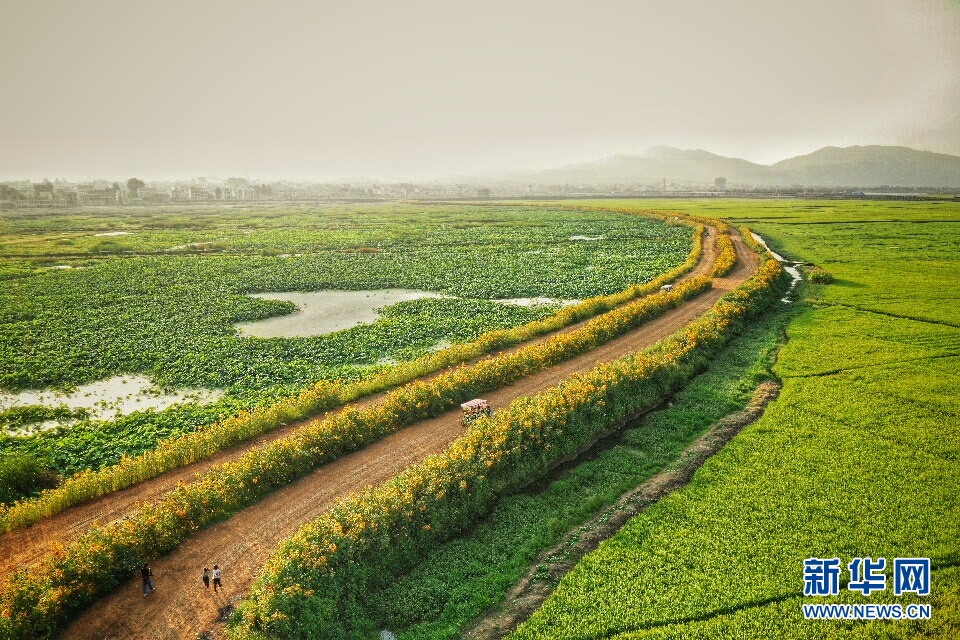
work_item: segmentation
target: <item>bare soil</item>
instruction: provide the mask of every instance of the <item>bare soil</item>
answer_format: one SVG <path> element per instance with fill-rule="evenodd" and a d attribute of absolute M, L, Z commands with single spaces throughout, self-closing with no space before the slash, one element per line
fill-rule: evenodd
<path fill-rule="evenodd" d="M 430 420 L 422 421 L 325 466 L 223 522 L 197 533 L 178 549 L 152 564 L 156 592 L 142 596 L 139 575 L 131 576 L 129 583 L 95 603 L 64 632 L 65 638 L 167 638 L 188 639 L 217 636 L 228 611 L 249 589 L 258 570 L 281 541 L 294 533 L 298 527 L 324 513 L 337 498 L 387 479 L 429 454 L 440 452 L 463 432 L 458 411 L 452 411 Z M 86 505 L 82 505 L 25 530 L 12 532 L 0 540 L 4 554 L 19 564 L 36 561 L 55 542 L 73 537 L 95 519 L 105 521 L 122 516 L 140 502 L 153 500 L 167 490 L 218 463 L 233 459 L 254 445 L 290 432 L 294 424 L 203 461 Z M 650 345 L 674 332 L 710 308 L 720 296 L 755 272 L 757 257 L 735 237 L 739 263 L 726 278 L 715 280 L 714 288 L 625 335 L 593 351 L 486 395 L 494 407 L 504 407 L 517 397 L 533 395 L 571 375 Z M 224 590 L 219 593 L 204 590 L 200 577 L 202 567 L 217 564 L 224 570 Z M 698 273 L 708 272 L 716 254 L 712 236 L 706 244 Z"/>

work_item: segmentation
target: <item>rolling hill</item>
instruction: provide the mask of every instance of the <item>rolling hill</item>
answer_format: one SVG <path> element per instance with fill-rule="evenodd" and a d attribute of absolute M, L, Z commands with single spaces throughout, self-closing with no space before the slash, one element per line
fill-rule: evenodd
<path fill-rule="evenodd" d="M 897 146 L 872 146 L 825 147 L 812 153 L 787 159 L 771 165 L 758 164 L 741 159 L 725 157 L 702 150 L 685 150 L 661 146 L 649 148 L 644 155 L 619 154 L 598 160 L 533 172 L 516 172 L 499 177 L 500 181 L 516 183 L 598 185 L 615 183 L 660 185 L 664 179 L 669 184 L 712 185 L 716 177 L 725 177 L 728 185 L 747 185 L 768 186 L 783 185 L 869 187 L 889 186 L 906 187 L 960 187 L 960 157 Z"/>

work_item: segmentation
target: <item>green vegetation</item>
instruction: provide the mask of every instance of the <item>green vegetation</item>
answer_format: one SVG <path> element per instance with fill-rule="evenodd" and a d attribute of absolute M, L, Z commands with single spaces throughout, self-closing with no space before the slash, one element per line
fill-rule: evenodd
<path fill-rule="evenodd" d="M 455 408 L 461 402 L 592 349 L 662 313 L 709 287 L 711 281 L 702 275 L 679 284 L 670 291 L 640 298 L 592 319 L 582 327 L 515 350 L 442 372 L 433 378 L 411 382 L 387 394 L 382 402 L 361 407 L 353 405 L 242 455 L 161 496 L 156 502 L 142 505 L 123 518 L 102 526 L 94 525 L 59 552 L 47 556 L 37 564 L 13 574 L 0 593 L 0 638 L 50 635 L 71 614 L 96 597 L 110 591 L 140 565 L 174 549 L 196 531 L 221 520 L 260 500 L 263 496 L 298 479 L 310 471 L 398 429 Z M 697 353 L 722 336 L 725 325 L 766 298 L 764 286 L 777 272 L 765 269 L 766 277 L 738 294 L 728 294 L 713 321 L 688 330 L 657 376 L 643 382 L 644 397 L 657 393 L 664 379 L 681 379 L 686 367 L 696 366 Z M 16 508 L 9 510 L 20 517 L 31 510 Z M 706 345 L 696 349 L 700 336 L 706 337 Z M 72 481 L 63 486 L 84 491 Z M 616 378 L 608 375 L 603 390 Z M 679 356 L 686 362 L 679 366 L 674 359 Z M 640 402 L 643 398 L 629 396 L 630 401 Z"/>
<path fill-rule="evenodd" d="M 40 519 L 79 504 L 157 476 L 166 471 L 192 463 L 223 449 L 292 421 L 301 420 L 319 411 L 340 406 L 357 399 L 398 386 L 447 367 L 462 364 L 498 350 L 519 345 L 531 339 L 614 310 L 613 319 L 644 305 L 643 297 L 658 292 L 663 284 L 673 282 L 694 267 L 701 257 L 703 227 L 697 226 L 691 251 L 684 263 L 642 285 L 634 285 L 612 295 L 595 297 L 567 306 L 546 318 L 509 329 L 488 332 L 469 342 L 456 344 L 405 363 L 400 363 L 364 380 L 346 383 L 321 381 L 294 396 L 288 396 L 250 411 L 244 411 L 192 432 L 160 441 L 157 447 L 136 456 L 123 458 L 117 464 L 78 473 L 56 488 L 8 506 L 0 506 L 0 531 L 34 524 Z M 687 282 L 679 287 L 693 293 Z"/>
<path fill-rule="evenodd" d="M 47 421 L 62 421 L 87 418 L 89 413 L 84 409 L 71 409 L 65 406 L 25 405 L 13 407 L 0 413 L 0 430 L 10 431 Z"/>
<path fill-rule="evenodd" d="M 670 406 L 653 412 L 627 425 L 609 446 L 537 490 L 507 496 L 498 501 L 491 514 L 467 534 L 429 550 L 423 561 L 414 569 L 365 599 L 364 608 L 377 627 L 392 629 L 401 640 L 436 640 L 462 637 L 463 632 L 480 614 L 503 601 L 508 590 L 523 577 L 540 552 L 553 547 L 564 533 L 577 526 L 669 464 L 715 420 L 745 407 L 755 387 L 769 376 L 787 322 L 793 315 L 793 307 L 779 304 L 739 336 L 712 361 L 709 370 L 696 378 L 672 399 Z"/>
<path fill-rule="evenodd" d="M 0 457 L 0 503 L 12 501 L 24 494 L 51 486 L 56 482 L 57 478 L 55 473 L 51 468 L 48 462 L 30 454 L 9 454 Z"/>
<path fill-rule="evenodd" d="M 162 386 L 264 389 L 343 377 L 342 367 L 373 364 L 384 357 L 403 358 L 421 354 L 441 340 L 463 340 L 485 330 L 518 325 L 546 312 L 487 302 L 491 298 L 544 297 L 571 299 L 612 293 L 645 281 L 681 262 L 686 257 L 690 228 L 664 225 L 655 219 L 609 215 L 604 218 L 553 211 L 465 210 L 434 218 L 429 212 L 404 215 L 387 210 L 358 211 L 334 224 L 325 220 L 324 211 L 302 214 L 296 231 L 264 232 L 276 242 L 287 241 L 288 258 L 239 255 L 251 234 L 243 234 L 214 255 L 145 257 L 83 261 L 78 269 L 43 269 L 34 260 L 30 277 L 15 277 L 0 286 L 0 342 L 5 357 L 0 362 L 0 386 L 11 390 L 73 385 L 127 372 L 149 373 Z M 379 323 L 327 336 L 298 339 L 245 339 L 234 335 L 232 324 L 292 312 L 290 303 L 249 298 L 246 294 L 267 291 L 369 290 L 389 288 L 428 290 L 460 297 L 400 303 Z M 326 232 L 309 228 L 316 219 L 334 226 Z M 584 233 L 604 239 L 590 242 L 568 240 Z M 354 245 L 375 245 L 375 252 L 356 251 Z M 462 327 L 464 317 L 479 319 Z M 20 229 L 11 223 L 9 233 L 15 235 Z"/>
<path fill-rule="evenodd" d="M 817 284 L 831 284 L 834 280 L 833 275 L 828 271 L 820 267 L 814 267 L 816 266 L 806 269 L 806 275 L 810 282 Z"/>
<path fill-rule="evenodd" d="M 831 285 L 808 285 L 801 315 L 791 326 L 774 372 L 784 380 L 784 390 L 760 421 L 750 426 L 704 466 L 689 485 L 637 517 L 563 579 L 553 596 L 511 638 L 835 638 L 956 637 L 960 632 L 960 503 L 957 499 L 960 471 L 960 329 L 954 305 L 960 293 L 960 210 L 956 204 L 849 202 L 670 202 L 673 207 L 703 215 L 709 212 L 751 224 L 778 253 L 825 267 L 836 277 Z M 934 606 L 930 621 L 805 622 L 800 604 L 919 602 Z M 892 559 L 899 557 L 930 557 L 933 565 L 932 594 L 927 598 L 892 596 Z M 821 598 L 803 597 L 803 560 L 810 557 L 841 558 L 841 596 Z M 844 589 L 850 578 L 845 563 L 862 556 L 887 558 L 887 590 L 866 597 Z"/>
<path fill-rule="evenodd" d="M 482 418 L 441 454 L 430 457 L 383 484 L 338 502 L 328 514 L 301 528 L 293 538 L 282 544 L 265 566 L 247 601 L 236 617 L 235 637 L 332 638 L 368 636 L 371 630 L 358 602 L 366 594 L 382 589 L 392 575 L 407 570 L 432 547 L 459 533 L 486 513 L 496 500 L 541 476 L 556 462 L 576 453 L 627 418 L 657 403 L 688 381 L 726 343 L 732 334 L 780 295 L 783 270 L 771 259 L 748 281 L 719 300 L 709 312 L 653 348 L 600 365 L 585 374 L 574 375 L 536 396 L 517 399 L 490 419 Z"/>
<path fill-rule="evenodd" d="M 225 399 L 208 406 L 187 405 L 160 412 L 140 411 L 105 424 L 86 421 L 31 437 L 0 436 L 0 451 L 28 452 L 50 460 L 61 474 L 100 468 L 226 416 L 296 394 L 319 381 L 350 381 L 378 374 L 389 360 L 410 360 L 443 343 L 467 342 L 486 332 L 524 324 L 556 312 L 556 306 L 527 308 L 490 302 L 490 298 L 545 297 L 571 299 L 611 293 L 648 280 L 682 262 L 688 253 L 691 228 L 642 217 L 536 208 L 392 205 L 240 211 L 221 209 L 185 213 L 181 210 L 128 213 L 3 212 L 0 220 L 0 389 L 10 391 L 51 386 L 65 388 L 123 373 L 144 373 L 162 387 L 225 388 Z M 247 297 L 254 292 L 408 288 L 440 292 L 458 297 L 404 302 L 384 309 L 380 321 L 324 336 L 267 339 L 236 336 L 232 324 L 290 312 L 292 304 Z"/>

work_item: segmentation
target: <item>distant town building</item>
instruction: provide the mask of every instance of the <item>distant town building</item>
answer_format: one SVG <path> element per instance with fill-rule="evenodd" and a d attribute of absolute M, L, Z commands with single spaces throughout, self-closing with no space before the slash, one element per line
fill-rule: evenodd
<path fill-rule="evenodd" d="M 54 196 L 54 185 L 48 181 L 44 181 L 43 183 L 34 184 L 33 187 L 35 200 L 53 200 Z"/>
<path fill-rule="evenodd" d="M 168 194 L 156 188 L 147 187 L 143 187 L 138 190 L 140 200 L 144 203 L 157 204 L 167 201 L 170 198 Z"/>
<path fill-rule="evenodd" d="M 56 201 L 59 206 L 75 206 L 79 204 L 79 193 L 75 190 L 66 190 L 58 190 L 56 194 Z"/>
<path fill-rule="evenodd" d="M 7 185 L 0 184 L 0 209 L 6 209 L 15 207 L 20 202 L 21 198 L 20 192 L 16 189 Z"/>
<path fill-rule="evenodd" d="M 187 199 L 192 200 L 207 200 L 212 199 L 212 195 L 206 188 L 205 183 L 205 179 L 198 179 L 197 180 L 203 180 L 203 184 L 200 186 L 191 185 L 187 187 Z"/>

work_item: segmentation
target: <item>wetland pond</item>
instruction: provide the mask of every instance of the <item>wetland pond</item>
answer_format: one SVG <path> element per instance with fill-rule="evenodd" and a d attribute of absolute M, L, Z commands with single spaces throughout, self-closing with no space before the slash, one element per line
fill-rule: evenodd
<path fill-rule="evenodd" d="M 234 325 L 242 337 L 277 338 L 308 337 L 322 335 L 377 321 L 380 317 L 376 310 L 396 303 L 429 297 L 434 298 L 449 298 L 453 297 L 433 292 L 405 289 L 381 290 L 294 292 L 277 292 L 250 294 L 255 298 L 293 302 L 298 308 L 297 312 L 253 322 L 238 323 Z M 490 301 L 497 303 L 524 306 L 568 305 L 575 304 L 580 300 L 559 300 L 540 297 L 533 298 L 495 299 Z"/>
<path fill-rule="evenodd" d="M 448 296 L 433 292 L 404 289 L 383 290 L 292 292 L 250 294 L 251 297 L 292 302 L 299 308 L 297 312 L 254 322 L 238 323 L 234 325 L 242 336 L 249 337 L 270 338 L 311 337 L 351 328 L 364 323 L 372 323 L 380 317 L 376 309 L 401 302 L 427 297 L 439 298 Z"/>
<path fill-rule="evenodd" d="M 0 393 L 0 412 L 19 406 L 42 405 L 51 407 L 64 406 L 72 409 L 86 409 L 92 420 L 111 420 L 121 415 L 148 409 L 162 410 L 173 405 L 187 402 L 208 403 L 219 399 L 223 394 L 220 390 L 200 389 L 182 389 L 166 392 L 154 386 L 147 377 L 134 375 L 123 375 L 82 385 L 70 392 L 50 390 L 28 390 L 17 394 Z M 51 421 L 30 425 L 25 431 L 41 430 L 76 421 L 68 420 L 63 422 Z"/>
<path fill-rule="evenodd" d="M 235 325 L 241 337 L 290 338 L 322 335 L 377 321 L 380 317 L 377 309 L 402 302 L 423 298 L 448 298 L 452 297 L 434 292 L 405 289 L 384 290 L 289 292 L 251 294 L 257 298 L 292 302 L 299 308 L 296 312 L 255 322 L 239 323 Z M 71 391 L 41 390 L 28 390 L 17 394 L 0 392 L 0 412 L 16 407 L 35 405 L 86 410 L 90 420 L 110 420 L 137 411 L 152 409 L 159 411 L 177 404 L 192 402 L 204 404 L 223 398 L 223 391 L 211 389 L 187 389 L 163 390 L 153 385 L 147 377 L 140 375 L 122 375 L 82 385 Z M 497 303 L 527 306 L 554 305 L 565 306 L 579 301 L 542 298 L 493 299 Z M 76 422 L 75 418 L 30 424 L 7 432 L 22 435 Z M 433 348 L 441 349 L 451 344 L 444 339 Z M 392 359 L 384 358 L 378 364 L 394 363 Z"/>

